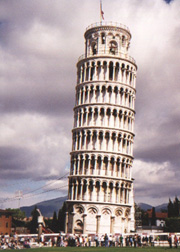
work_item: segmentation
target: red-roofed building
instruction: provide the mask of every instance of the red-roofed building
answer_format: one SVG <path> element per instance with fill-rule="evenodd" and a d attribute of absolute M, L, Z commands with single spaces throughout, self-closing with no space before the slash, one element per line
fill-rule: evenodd
<path fill-rule="evenodd" d="M 165 225 L 165 220 L 168 216 L 168 213 L 166 212 L 155 212 L 156 220 L 156 226 L 160 227 L 164 227 Z M 151 225 L 152 215 L 152 209 L 148 210 L 147 211 L 149 219 L 149 225 Z"/>
<path fill-rule="evenodd" d="M 9 234 L 9 235 L 11 234 L 12 220 L 12 213 L 10 211 L 4 210 L 0 210 L 0 235 L 1 233 L 5 234 Z"/>

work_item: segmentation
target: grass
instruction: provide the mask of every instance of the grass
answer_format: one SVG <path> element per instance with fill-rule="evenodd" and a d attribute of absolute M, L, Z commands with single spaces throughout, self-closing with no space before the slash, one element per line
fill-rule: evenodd
<path fill-rule="evenodd" d="M 169 247 L 142 247 L 138 248 L 124 247 L 123 248 L 117 247 L 107 247 L 109 248 L 101 247 L 97 247 L 99 248 L 93 247 L 44 247 L 42 248 L 32 248 L 33 252 L 97 252 L 119 252 L 117 251 L 124 252 L 166 252 L 171 252 L 176 251 L 180 252 L 180 247 L 176 249 L 174 248 L 170 249 Z M 31 249 L 22 249 L 19 251 L 24 252 Z"/>

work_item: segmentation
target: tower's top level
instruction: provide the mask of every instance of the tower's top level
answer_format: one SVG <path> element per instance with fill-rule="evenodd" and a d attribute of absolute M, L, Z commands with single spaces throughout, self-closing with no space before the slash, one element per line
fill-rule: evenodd
<path fill-rule="evenodd" d="M 130 43 L 131 35 L 129 29 L 125 26 L 121 24 L 110 22 L 100 22 L 102 23 L 97 23 L 93 24 L 88 27 L 87 27 L 86 31 L 84 35 L 85 36 L 86 46 L 85 51 L 86 57 L 103 55 L 121 56 L 123 54 L 127 55 Z"/>
<path fill-rule="evenodd" d="M 102 30 L 113 29 L 113 27 L 116 31 L 120 29 L 122 30 L 122 29 L 129 33 L 130 37 L 131 36 L 130 31 L 128 27 L 120 23 L 116 22 L 106 22 L 102 21 L 104 22 L 97 22 L 90 25 L 86 28 L 86 31 L 85 36 L 86 38 L 86 33 L 93 29 L 96 30 Z"/>

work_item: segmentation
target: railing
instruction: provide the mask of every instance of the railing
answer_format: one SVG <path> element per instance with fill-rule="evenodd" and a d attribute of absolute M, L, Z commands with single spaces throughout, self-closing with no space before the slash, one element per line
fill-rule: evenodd
<path fill-rule="evenodd" d="M 94 54 L 89 54 L 87 57 L 85 54 L 81 55 L 78 59 L 78 62 L 84 59 L 91 57 L 98 57 L 102 56 L 100 57 L 106 56 L 110 57 L 113 56 L 111 57 L 126 59 L 130 61 L 135 64 L 136 64 L 136 62 L 134 58 L 128 55 L 120 53 L 114 54 L 116 55 L 108 53 L 107 53 L 103 51 L 102 51 L 98 52 L 99 53 L 92 55 Z"/>
<path fill-rule="evenodd" d="M 107 21 L 106 22 L 104 21 L 102 22 L 97 22 L 90 25 L 86 28 L 86 31 L 93 28 L 103 26 L 112 26 L 121 28 L 127 30 L 129 32 L 130 32 L 129 28 L 126 26 L 122 24 L 117 22 Z"/>

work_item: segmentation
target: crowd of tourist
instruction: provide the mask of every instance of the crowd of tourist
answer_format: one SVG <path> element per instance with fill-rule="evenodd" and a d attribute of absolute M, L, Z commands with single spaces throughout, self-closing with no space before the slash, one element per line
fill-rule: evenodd
<path fill-rule="evenodd" d="M 154 246 L 154 242 L 159 243 L 158 237 L 157 235 L 154 241 L 152 236 L 141 236 L 137 234 L 131 235 L 111 235 L 106 234 L 102 235 L 73 235 L 71 234 L 47 235 L 42 234 L 39 241 L 37 235 L 35 236 L 26 235 L 22 236 L 18 236 L 17 234 L 11 236 L 0 234 L 0 249 L 20 249 L 24 248 L 45 247 L 54 247 L 52 246 L 61 247 L 73 246 L 82 247 L 89 247 L 93 246 L 100 247 L 135 247 L 150 246 Z M 177 249 L 178 243 L 177 235 L 176 237 L 175 235 L 172 242 L 172 237 L 168 237 L 169 246 L 172 247 L 172 243 Z"/>
<path fill-rule="evenodd" d="M 123 237 L 122 235 L 112 235 L 104 234 L 106 235 L 97 236 L 99 235 L 91 236 L 86 236 L 84 237 L 80 235 L 81 236 L 73 236 L 71 237 L 73 246 L 92 246 L 92 245 L 97 247 L 101 246 L 102 247 L 124 247 L 122 246 L 131 247 L 139 247 L 147 245 L 153 246 L 153 237 L 140 237 L 142 236 L 136 234 L 134 235 L 127 236 L 129 235 L 127 235 Z"/>

